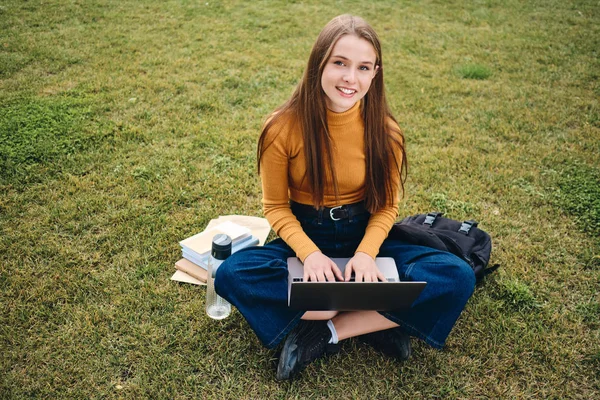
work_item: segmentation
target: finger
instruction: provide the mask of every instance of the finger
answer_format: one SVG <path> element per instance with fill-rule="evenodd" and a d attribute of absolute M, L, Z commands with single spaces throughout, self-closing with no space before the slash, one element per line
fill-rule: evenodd
<path fill-rule="evenodd" d="M 325 276 L 328 282 L 332 282 L 336 280 L 334 274 L 332 270 L 325 272 Z"/>
<path fill-rule="evenodd" d="M 332 267 L 331 269 L 337 280 L 343 281 L 344 279 L 344 278 L 341 271 L 338 266 L 334 263 L 332 263 Z"/>
<path fill-rule="evenodd" d="M 353 267 L 351 263 L 349 262 L 346 266 L 345 268 L 344 281 L 349 281 L 351 277 L 353 269 Z"/>
<path fill-rule="evenodd" d="M 380 281 L 384 282 L 388 281 L 387 280 L 385 276 L 382 272 L 378 270 L 377 272 L 377 276 Z"/>
<path fill-rule="evenodd" d="M 364 276 L 365 275 L 361 272 L 355 271 L 355 282 L 363 282 Z"/>
<path fill-rule="evenodd" d="M 316 276 L 317 277 L 317 281 L 320 282 L 324 282 L 326 280 L 323 271 L 319 271 Z"/>
<path fill-rule="evenodd" d="M 312 271 L 309 275 L 309 281 L 313 282 L 317 281 L 317 277 L 315 273 L 313 272 Z"/>

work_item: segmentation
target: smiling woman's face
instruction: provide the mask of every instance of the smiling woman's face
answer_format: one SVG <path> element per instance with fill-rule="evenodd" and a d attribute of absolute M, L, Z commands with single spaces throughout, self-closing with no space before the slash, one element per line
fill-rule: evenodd
<path fill-rule="evenodd" d="M 366 40 L 353 35 L 343 35 L 334 46 L 322 74 L 321 85 L 326 95 L 327 107 L 334 112 L 343 112 L 351 108 L 366 95 L 378 68 L 376 64 L 376 52 L 372 45 Z"/>

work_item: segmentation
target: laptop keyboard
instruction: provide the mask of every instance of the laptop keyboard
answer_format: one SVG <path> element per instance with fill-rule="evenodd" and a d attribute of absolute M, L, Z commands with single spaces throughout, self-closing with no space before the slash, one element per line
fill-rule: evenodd
<path fill-rule="evenodd" d="M 293 282 L 304 282 L 304 279 L 302 278 L 293 278 Z M 394 278 L 391 278 L 386 281 L 388 282 L 394 282 L 398 281 Z M 355 282 L 355 278 L 356 277 L 352 276 L 349 282 Z M 336 279 L 336 282 L 347 282 L 345 281 L 337 281 Z"/>

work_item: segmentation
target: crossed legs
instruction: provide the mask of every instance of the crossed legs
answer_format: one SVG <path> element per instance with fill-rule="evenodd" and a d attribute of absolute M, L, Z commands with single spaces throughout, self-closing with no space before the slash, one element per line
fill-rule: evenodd
<path fill-rule="evenodd" d="M 283 335 L 287 333 L 277 374 L 278 379 L 289 379 L 311 362 L 336 350 L 327 344 L 332 337 L 327 321 L 331 320 L 339 341 L 357 336 L 385 354 L 402 360 L 410 357 L 410 335 L 424 340 L 435 348 L 442 348 L 446 338 L 473 291 L 475 280 L 470 266 L 452 254 L 418 246 L 409 245 L 386 239 L 380 250 L 379 256 L 394 257 L 402 280 L 428 281 L 427 287 L 410 309 L 396 312 L 356 311 L 351 312 L 321 311 L 298 312 L 286 306 L 288 299 L 288 275 L 286 259 L 294 254 L 282 240 L 278 239 L 260 248 L 248 248 L 235 253 L 223 263 L 217 271 L 215 286 L 217 292 L 233 304 L 244 316 L 261 341 L 270 349 L 278 344 Z M 303 320 L 289 332 L 289 326 L 296 323 L 301 316 Z"/>
<path fill-rule="evenodd" d="M 387 329 L 398 327 L 398 324 L 388 319 L 376 311 L 353 311 L 349 312 L 327 311 L 307 311 L 302 317 L 303 320 L 331 320 L 337 332 L 338 339 L 341 340 Z"/>

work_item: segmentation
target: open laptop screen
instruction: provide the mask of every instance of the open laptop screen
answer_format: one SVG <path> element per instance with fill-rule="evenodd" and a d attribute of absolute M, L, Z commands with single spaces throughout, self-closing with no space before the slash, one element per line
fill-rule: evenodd
<path fill-rule="evenodd" d="M 409 308 L 426 286 L 426 282 L 400 281 L 394 260 L 390 258 L 376 258 L 376 264 L 388 281 L 384 282 L 303 282 L 303 266 L 299 259 L 291 256 L 288 260 L 288 304 L 290 308 L 309 310 L 337 310 L 341 311 L 360 310 L 372 310 L 385 311 Z M 341 258 L 332 258 L 343 274 L 345 266 L 349 259 Z"/>

